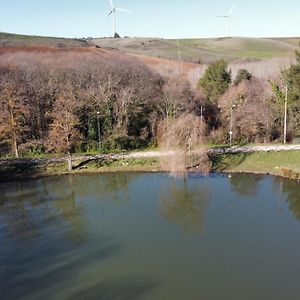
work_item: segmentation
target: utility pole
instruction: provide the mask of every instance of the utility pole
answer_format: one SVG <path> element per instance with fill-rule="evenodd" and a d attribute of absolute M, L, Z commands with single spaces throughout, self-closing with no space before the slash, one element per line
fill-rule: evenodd
<path fill-rule="evenodd" d="M 234 103 L 231 107 L 231 113 L 230 126 L 229 137 L 230 147 L 232 147 L 233 131 L 232 132 L 233 128 L 233 110 L 236 106 Z"/>
<path fill-rule="evenodd" d="M 100 113 L 98 110 L 97 115 L 97 119 L 98 135 L 98 143 L 99 153 L 101 149 L 101 135 L 100 120 Z"/>
<path fill-rule="evenodd" d="M 287 142 L 287 110 L 288 94 L 288 86 L 286 83 L 285 90 L 285 103 L 284 120 L 284 144 L 288 143 Z"/>

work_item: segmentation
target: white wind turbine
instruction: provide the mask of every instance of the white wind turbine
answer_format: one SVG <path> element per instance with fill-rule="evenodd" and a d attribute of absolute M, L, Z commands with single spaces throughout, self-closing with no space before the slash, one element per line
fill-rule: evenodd
<path fill-rule="evenodd" d="M 230 26 L 231 16 L 234 10 L 236 4 L 235 2 L 229 11 L 226 15 L 219 16 L 217 17 L 224 18 L 226 21 L 226 36 L 229 37 L 230 35 Z"/>
<path fill-rule="evenodd" d="M 110 1 L 111 9 L 111 10 L 108 15 L 108 16 L 112 15 L 113 17 L 113 37 L 116 37 L 116 13 L 118 12 L 122 12 L 131 13 L 131 11 L 124 9 L 120 8 L 116 8 L 114 5 L 113 1 L 112 0 L 108 0 Z"/>

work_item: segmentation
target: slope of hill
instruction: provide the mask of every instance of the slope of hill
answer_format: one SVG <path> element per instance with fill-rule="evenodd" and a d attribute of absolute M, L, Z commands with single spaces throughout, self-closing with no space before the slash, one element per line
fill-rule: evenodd
<path fill-rule="evenodd" d="M 241 58 L 261 59 L 277 57 L 293 56 L 299 45 L 300 38 L 237 38 L 191 39 L 179 39 L 180 56 L 178 52 L 178 42 L 174 39 L 146 38 L 128 38 L 116 39 L 106 38 L 89 40 L 48 37 L 21 35 L 0 32 L 0 47 L 21 47 L 25 46 L 35 47 L 70 48 L 84 48 L 92 44 L 102 48 L 119 50 L 124 53 L 141 55 L 159 58 L 176 60 L 181 59 L 188 62 L 203 63 L 209 63 L 222 58 L 226 60 L 231 61 Z"/>
<path fill-rule="evenodd" d="M 62 38 L 32 36 L 20 35 L 5 33 L 0 33 L 0 55 L 8 53 L 25 52 L 44 53 L 63 52 L 61 51 L 73 52 L 90 52 L 106 56 L 107 59 L 114 59 L 118 55 L 125 55 L 127 54 L 146 64 L 152 69 L 163 75 L 170 76 L 175 74 L 177 75 L 181 73 L 184 78 L 187 78 L 188 74 L 191 69 L 195 69 L 198 65 L 193 63 L 185 62 L 179 62 L 175 60 L 166 59 L 142 54 L 138 54 L 122 51 L 114 51 L 109 45 L 101 48 L 86 40 L 82 40 Z M 113 40 L 114 43 L 117 40 Z M 139 52 L 143 54 L 143 51 Z"/>
<path fill-rule="evenodd" d="M 262 39 L 256 38 L 228 38 L 206 39 L 183 39 L 179 40 L 152 38 L 131 38 L 113 39 L 109 38 L 86 40 L 19 35 L 6 33 L 0 33 L 0 54 L 23 51 L 36 52 L 71 51 L 81 52 L 83 51 L 94 52 L 104 55 L 109 59 L 117 54 L 122 55 L 126 54 L 133 56 L 161 74 L 167 76 L 171 76 L 181 74 L 184 78 L 188 78 L 192 77 L 199 78 L 203 71 L 199 63 L 207 64 L 222 58 L 230 62 L 249 63 L 253 60 L 281 57 L 285 60 L 283 66 L 290 64 L 290 57 L 294 57 L 295 50 L 299 49 L 300 38 L 266 38 Z M 178 52 L 178 43 L 180 47 L 180 56 Z"/>
<path fill-rule="evenodd" d="M 290 56 L 294 55 L 295 50 L 297 50 L 300 38 L 218 38 L 214 39 L 183 39 L 179 40 L 181 58 L 186 61 L 209 63 L 222 58 L 230 61 L 242 58 L 262 59 L 266 58 Z M 109 48 L 113 48 L 126 53 L 141 54 L 156 57 L 171 59 L 178 59 L 179 56 L 177 40 L 168 39 L 146 38 L 134 38 L 112 39 L 95 39 L 91 41 L 100 47 Z"/>
<path fill-rule="evenodd" d="M 38 36 L 20 35 L 16 34 L 4 33 L 0 32 L 0 47 L 6 47 L 27 46 L 42 47 L 65 48 L 75 48 L 85 47 L 89 44 L 86 40 L 74 39 L 63 38 L 47 37 Z"/>

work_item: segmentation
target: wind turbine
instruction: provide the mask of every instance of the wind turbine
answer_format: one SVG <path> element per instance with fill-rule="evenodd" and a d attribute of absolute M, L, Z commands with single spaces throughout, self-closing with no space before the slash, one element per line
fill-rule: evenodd
<path fill-rule="evenodd" d="M 235 2 L 229 11 L 226 15 L 219 16 L 217 17 L 224 18 L 226 21 L 226 36 L 229 37 L 230 33 L 230 24 L 231 16 L 234 10 L 236 4 Z"/>
<path fill-rule="evenodd" d="M 111 9 L 108 15 L 108 18 L 111 14 L 113 17 L 113 37 L 116 37 L 117 32 L 116 31 L 116 13 L 118 12 L 122 12 L 131 13 L 131 11 L 124 9 L 120 8 L 116 8 L 114 5 L 113 1 L 112 0 L 108 0 L 110 1 Z"/>

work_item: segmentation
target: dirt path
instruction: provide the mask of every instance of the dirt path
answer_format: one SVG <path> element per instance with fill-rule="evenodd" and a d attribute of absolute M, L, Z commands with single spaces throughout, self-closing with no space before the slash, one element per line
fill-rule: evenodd
<path fill-rule="evenodd" d="M 103 159 L 110 159 L 114 160 L 134 158 L 157 158 L 165 156 L 170 156 L 176 153 L 175 151 L 144 151 L 142 152 L 136 152 L 117 154 L 106 154 L 92 155 L 74 156 L 73 161 L 78 163 L 82 162 L 93 161 Z M 249 153 L 260 152 L 267 152 L 290 151 L 300 151 L 300 144 L 296 145 L 284 145 L 262 146 L 247 146 L 243 147 L 221 148 L 208 149 L 207 153 L 216 155 L 227 154 Z M 0 160 L 0 167 L 3 167 L 15 165 L 34 164 L 38 165 L 54 163 L 58 163 L 67 161 L 67 157 L 62 157 L 60 158 L 36 158 L 32 159 L 28 158 L 20 159 Z"/>

